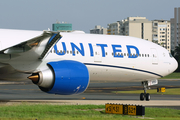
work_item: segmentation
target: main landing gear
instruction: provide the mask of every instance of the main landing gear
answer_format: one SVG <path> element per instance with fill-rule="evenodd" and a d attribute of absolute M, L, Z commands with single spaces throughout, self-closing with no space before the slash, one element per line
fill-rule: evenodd
<path fill-rule="evenodd" d="M 146 101 L 149 101 L 150 99 L 150 94 L 145 92 L 147 91 L 146 90 L 151 88 L 148 86 L 148 81 L 143 81 L 142 84 L 144 88 L 144 93 L 141 93 L 140 96 L 140 100 L 142 101 L 146 99 Z"/>
<path fill-rule="evenodd" d="M 150 86 L 158 84 L 158 80 L 156 79 L 152 79 L 154 80 L 142 81 L 142 84 L 144 88 L 144 93 L 141 93 L 140 96 L 140 100 L 143 101 L 144 100 L 149 101 L 150 99 L 150 94 L 145 92 L 147 91 L 145 90 L 150 89 L 149 85 Z"/>

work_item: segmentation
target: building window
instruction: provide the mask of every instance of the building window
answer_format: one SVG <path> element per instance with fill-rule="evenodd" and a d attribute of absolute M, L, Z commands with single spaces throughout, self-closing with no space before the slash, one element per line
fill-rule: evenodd
<path fill-rule="evenodd" d="M 144 39 L 144 32 L 143 34 L 144 28 L 144 23 L 141 23 L 141 38 Z"/>
<path fill-rule="evenodd" d="M 154 23 L 154 26 L 158 26 L 158 23 Z"/>

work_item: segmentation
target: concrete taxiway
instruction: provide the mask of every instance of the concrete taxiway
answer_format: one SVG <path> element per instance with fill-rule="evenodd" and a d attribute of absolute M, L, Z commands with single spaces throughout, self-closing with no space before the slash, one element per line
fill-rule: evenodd
<path fill-rule="evenodd" d="M 95 82 L 90 83 L 89 88 L 85 91 L 87 92 L 77 95 L 60 95 L 48 94 L 43 92 L 39 90 L 38 86 L 34 85 L 29 82 L 21 82 L 9 83 L 1 82 L 0 89 L 0 104 L 18 103 L 22 102 L 39 103 L 63 104 L 102 104 L 109 103 L 132 104 L 148 106 L 178 106 L 180 109 L 180 95 L 151 95 L 151 100 L 149 101 L 140 101 L 139 98 L 139 94 L 120 94 L 112 93 L 112 91 L 127 90 L 138 90 L 142 89 L 142 87 L 139 82 L 116 82 L 106 83 L 108 82 L 100 83 L 93 83 Z M 180 80 L 159 80 L 159 84 L 156 86 L 151 87 L 153 88 L 159 87 L 174 88 L 180 88 Z"/>

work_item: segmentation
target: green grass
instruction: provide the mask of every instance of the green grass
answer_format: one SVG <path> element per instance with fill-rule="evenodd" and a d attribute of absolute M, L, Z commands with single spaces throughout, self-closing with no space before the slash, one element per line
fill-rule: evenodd
<path fill-rule="evenodd" d="M 180 95 L 180 91 L 179 93 L 180 89 L 180 88 L 170 88 L 166 89 L 167 90 L 163 93 L 159 92 L 157 92 L 157 89 L 153 89 L 147 90 L 148 93 L 153 94 L 158 94 L 171 95 Z M 144 90 L 135 90 L 133 91 L 114 91 L 111 93 L 126 93 L 137 94 L 144 93 Z"/>
<path fill-rule="evenodd" d="M 98 120 L 131 120 L 138 119 L 140 118 L 136 118 L 125 115 L 124 116 L 120 115 L 112 114 L 105 114 L 105 105 L 57 105 L 37 104 L 32 105 L 28 104 L 21 104 L 19 105 L 9 105 L 11 106 L 5 105 L 1 105 L 0 108 L 0 120 L 26 120 Z M 176 120 L 180 120 L 180 110 L 159 108 L 145 108 L 145 117 L 152 118 L 159 120 L 171 119 Z"/>
<path fill-rule="evenodd" d="M 180 79 L 180 73 L 179 72 L 175 72 L 171 74 L 160 79 Z"/>
<path fill-rule="evenodd" d="M 180 120 L 180 110 L 171 109 L 167 108 L 147 108 L 146 106 L 145 111 L 145 116 L 147 117 L 154 118 L 158 120 Z"/>

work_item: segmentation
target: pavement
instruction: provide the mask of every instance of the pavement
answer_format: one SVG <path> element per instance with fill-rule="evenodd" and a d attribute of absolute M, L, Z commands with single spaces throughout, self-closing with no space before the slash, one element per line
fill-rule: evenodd
<path fill-rule="evenodd" d="M 0 102 L 1 104 L 4 103 L 9 103 L 9 102 L 13 104 L 16 103 L 31 103 L 42 104 L 46 104 L 63 105 L 88 105 L 86 104 L 93 105 L 105 105 L 107 103 L 121 104 L 134 105 L 152 106 L 165 106 L 167 107 L 172 106 L 176 106 L 180 107 L 180 101 L 168 100 L 155 100 L 147 101 L 131 100 L 126 101 L 128 100 L 9 100 L 7 101 L 2 101 Z"/>
<path fill-rule="evenodd" d="M 157 95 L 155 94 L 151 95 L 151 100 L 149 101 L 140 101 L 139 98 L 139 94 L 120 94 L 112 93 L 112 91 L 127 90 L 142 90 L 142 85 L 138 82 L 100 82 L 92 82 L 84 93 L 77 95 L 60 95 L 48 94 L 43 92 L 39 90 L 38 86 L 35 85 L 28 81 L 26 82 L 1 82 L 0 85 L 0 104 L 8 105 L 13 104 L 29 103 L 36 104 L 51 104 L 72 105 L 77 105 L 88 104 L 103 105 L 106 103 L 128 104 L 143 105 L 148 107 L 152 106 L 153 107 L 173 107 L 177 109 L 180 109 L 180 95 Z M 159 80 L 159 84 L 157 86 L 153 86 L 152 89 L 154 89 L 157 87 L 176 88 L 180 88 L 180 80 Z"/>

